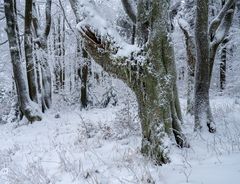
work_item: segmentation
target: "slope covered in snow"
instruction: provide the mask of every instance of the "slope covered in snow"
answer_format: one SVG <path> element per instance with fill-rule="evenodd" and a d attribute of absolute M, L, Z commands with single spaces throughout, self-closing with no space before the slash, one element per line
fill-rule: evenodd
<path fill-rule="evenodd" d="M 43 184 L 50 183 L 63 184 L 94 183 L 109 184 L 132 183 L 181 184 L 189 183 L 192 184 L 210 184 L 214 183 L 223 184 L 229 183 L 236 184 L 240 179 L 240 118 L 239 114 L 240 106 L 238 101 L 221 97 L 217 97 L 212 101 L 213 111 L 216 119 L 218 130 L 216 134 L 210 134 L 204 131 L 201 134 L 192 132 L 193 126 L 193 121 L 191 117 L 185 116 L 184 125 L 186 134 L 191 144 L 191 148 L 182 150 L 173 145 L 170 153 L 172 161 L 171 163 L 162 167 L 156 166 L 140 154 L 141 138 L 138 122 L 135 116 L 137 107 L 135 101 L 128 102 L 127 97 L 119 106 L 102 109 L 92 109 L 87 111 L 71 110 L 62 109 L 59 114 L 53 110 L 45 114 L 43 121 L 32 124 L 28 124 L 23 121 L 18 124 L 9 124 L 1 125 L 0 178 L 1 183 L 6 184 Z M 128 112 L 126 117 L 122 112 Z M 182 100 L 184 107 L 186 101 Z"/>

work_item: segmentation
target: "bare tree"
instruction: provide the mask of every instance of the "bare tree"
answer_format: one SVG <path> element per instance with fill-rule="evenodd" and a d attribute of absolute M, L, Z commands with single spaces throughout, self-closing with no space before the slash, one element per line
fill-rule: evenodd
<path fill-rule="evenodd" d="M 210 53 L 209 57 L 210 67 L 210 75 L 209 79 L 211 82 L 211 76 L 215 59 L 216 53 L 219 46 L 224 40 L 228 34 L 229 31 L 232 23 L 235 7 L 235 1 L 237 0 L 228 0 L 226 3 L 215 18 L 214 18 L 210 24 L 209 28 L 210 46 Z"/>
<path fill-rule="evenodd" d="M 51 8 L 52 0 L 47 0 L 46 3 L 45 11 L 46 17 L 46 23 L 41 35 L 40 31 L 41 32 L 37 14 L 36 4 L 37 3 L 33 2 L 33 24 L 36 48 L 40 51 L 40 55 L 37 59 L 37 62 L 39 66 L 38 73 L 38 86 L 40 94 L 41 99 L 39 100 L 39 104 L 41 101 L 42 105 L 42 110 L 44 111 L 49 108 L 50 108 L 52 101 L 52 86 L 51 73 L 47 57 L 48 49 L 47 41 L 51 26 Z"/>
<path fill-rule="evenodd" d="M 197 62 L 196 67 L 195 90 L 195 102 L 194 109 L 195 119 L 195 129 L 201 129 L 202 125 L 206 123 L 210 132 L 215 132 L 216 130 L 214 121 L 212 116 L 209 99 L 209 91 L 212 74 L 213 67 L 217 50 L 219 46 L 223 41 L 229 31 L 232 21 L 235 5 L 235 0 L 228 0 L 218 14 L 212 21 L 208 27 L 208 0 L 205 1 L 197 0 L 196 21 L 195 35 L 196 39 Z"/>
<path fill-rule="evenodd" d="M 19 34 L 18 31 L 17 15 L 16 10 L 16 1 L 14 0 L 4 0 L 4 3 L 7 31 L 8 38 L 12 64 L 13 66 L 14 79 L 16 83 L 17 91 L 19 100 L 20 108 L 22 112 L 30 122 L 36 121 L 40 121 L 42 118 L 40 109 L 38 109 L 38 105 L 36 104 L 32 101 L 31 100 L 29 96 L 28 86 L 26 82 L 26 75 L 25 77 L 26 72 L 24 69 L 20 52 Z"/>
<path fill-rule="evenodd" d="M 176 84 L 176 73 L 173 49 L 168 32 L 168 27 L 169 21 L 168 12 L 169 0 L 153 0 L 151 3 L 147 0 L 138 0 L 138 11 L 136 15 L 137 35 L 138 45 L 144 49 L 139 54 L 144 58 L 144 62 L 134 58 L 135 62 L 131 62 L 131 59 L 124 57 L 118 57 L 115 55 L 117 48 L 113 49 L 114 45 L 111 41 L 97 34 L 97 30 L 93 29 L 87 25 L 81 28 L 81 33 L 84 40 L 85 49 L 95 61 L 101 65 L 106 71 L 115 75 L 127 83 L 130 88 L 134 91 L 137 97 L 139 105 L 139 113 L 141 121 L 142 133 L 142 153 L 146 156 L 152 158 L 158 164 L 163 164 L 169 161 L 167 153 L 169 148 L 165 143 L 167 137 L 173 138 L 179 146 L 183 147 L 188 145 L 181 129 L 181 112 L 178 99 L 178 94 Z M 80 11 L 77 0 L 70 0 L 71 5 L 78 21 L 81 22 L 81 13 L 85 13 Z"/>
<path fill-rule="evenodd" d="M 185 38 L 186 51 L 187 57 L 187 113 L 190 113 L 192 116 L 194 113 L 194 88 L 195 74 L 196 54 L 195 40 L 193 32 L 194 32 L 195 21 L 194 17 L 195 13 L 195 1 L 191 0 L 186 0 L 184 4 L 184 9 L 183 14 L 179 20 L 178 21 L 179 26 L 183 33 Z"/>

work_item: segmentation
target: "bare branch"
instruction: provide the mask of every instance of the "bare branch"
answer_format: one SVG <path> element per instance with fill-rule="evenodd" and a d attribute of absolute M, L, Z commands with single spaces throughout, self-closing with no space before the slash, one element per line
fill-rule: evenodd
<path fill-rule="evenodd" d="M 183 32 L 186 37 L 189 38 L 190 36 L 189 32 L 189 28 L 187 28 L 191 26 L 186 22 L 184 22 L 188 25 L 187 26 L 182 24 L 180 20 L 178 20 L 178 24 L 180 28 Z"/>
<path fill-rule="evenodd" d="M 0 47 L 1 46 L 7 43 L 8 41 L 9 40 L 5 40 L 5 41 L 0 43 Z"/>
<path fill-rule="evenodd" d="M 210 24 L 209 29 L 209 34 L 211 38 L 213 38 L 216 32 L 216 31 L 220 25 L 228 10 L 231 9 L 235 2 L 235 0 L 228 0 L 226 4 L 223 7 L 217 16 L 214 18 Z"/>
<path fill-rule="evenodd" d="M 70 23 L 67 18 L 66 13 L 62 4 L 62 2 L 63 1 L 59 0 L 59 4 L 61 9 L 63 13 L 63 15 L 71 31 L 76 35 L 76 34 Z"/>
<path fill-rule="evenodd" d="M 215 35 L 211 43 L 210 44 L 210 76 L 211 76 L 216 52 L 220 44 L 223 42 L 227 35 L 230 29 L 232 22 L 235 8 L 235 4 L 233 4 L 232 9 L 229 9 L 226 13 L 221 23 L 216 31 Z"/>
<path fill-rule="evenodd" d="M 0 4 L 0 13 L 4 13 L 4 8 L 3 4 Z"/>
<path fill-rule="evenodd" d="M 234 9 L 229 9 L 231 10 L 228 10 L 224 18 L 216 31 L 213 41 L 211 42 L 212 46 L 214 44 L 218 44 L 222 42 L 227 35 L 230 29 L 232 22 L 234 11 Z"/>
<path fill-rule="evenodd" d="M 121 0 L 123 7 L 126 13 L 133 23 L 136 24 L 136 13 L 135 13 L 133 8 L 130 2 L 128 1 L 130 0 Z"/>

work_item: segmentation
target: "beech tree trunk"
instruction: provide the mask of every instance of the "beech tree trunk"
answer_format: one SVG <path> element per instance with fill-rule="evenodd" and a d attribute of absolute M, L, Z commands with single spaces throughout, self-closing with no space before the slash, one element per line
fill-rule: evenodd
<path fill-rule="evenodd" d="M 221 56 L 220 69 L 220 90 L 223 91 L 225 89 L 226 85 L 226 78 L 227 62 L 227 49 L 226 45 L 228 41 L 229 40 L 225 39 L 222 44 Z"/>
<path fill-rule="evenodd" d="M 187 113 L 189 113 L 192 115 L 194 115 L 194 91 L 195 73 L 196 55 L 195 50 L 195 46 L 194 39 L 186 29 L 180 25 L 180 27 L 183 32 L 185 37 L 185 41 L 187 57 Z"/>
<path fill-rule="evenodd" d="M 89 67 L 89 61 L 90 63 L 89 59 L 88 54 L 83 48 L 82 51 L 82 55 L 83 61 L 82 61 L 80 70 L 81 70 L 79 74 L 81 81 L 81 95 L 80 99 L 81 107 L 86 108 L 87 108 L 88 104 L 88 83 Z"/>
<path fill-rule="evenodd" d="M 187 63 L 187 113 L 194 115 L 194 92 L 195 74 L 196 54 L 196 52 L 195 39 L 193 34 L 195 25 L 195 11 L 194 9 L 196 4 L 195 1 L 190 0 L 186 0 L 183 6 L 184 10 L 182 14 L 183 19 L 181 18 L 180 18 L 178 23 L 184 35 L 185 39 L 186 53 L 187 59 L 186 57 Z M 182 21 L 184 21 L 184 24 L 182 24 Z"/>
<path fill-rule="evenodd" d="M 20 48 L 19 37 L 17 20 L 16 7 L 16 1 L 14 0 L 4 0 L 5 13 L 6 19 L 7 32 L 9 43 L 10 52 L 13 69 L 14 79 L 16 84 L 19 101 L 20 105 L 20 109 L 25 116 L 30 122 L 39 121 L 42 119 L 40 109 L 38 109 L 38 105 L 36 104 L 30 99 L 29 94 L 28 86 L 27 85 L 25 72 L 21 58 Z"/>
<path fill-rule="evenodd" d="M 131 62 L 126 58 L 113 58 L 111 52 L 107 50 L 100 52 L 98 48 L 104 48 L 100 39 L 90 28 L 83 28 L 82 35 L 84 39 L 85 48 L 92 58 L 103 67 L 106 71 L 111 73 L 126 82 L 131 89 L 135 92 L 139 105 L 139 115 L 141 120 L 142 134 L 142 153 L 153 160 L 159 165 L 169 162 L 168 152 L 170 147 L 166 143 L 168 138 L 174 141 L 181 147 L 188 146 L 185 137 L 182 132 L 180 124 L 181 124 L 181 112 L 177 93 L 176 80 L 176 73 L 173 49 L 170 39 L 168 36 L 168 10 L 169 0 L 153 0 L 152 3 L 146 0 L 140 0 L 138 5 L 137 24 L 138 35 L 137 39 L 139 45 L 145 47 L 145 51 L 141 53 L 145 60 L 144 64 L 139 63 L 137 62 L 137 66 L 133 66 Z M 78 20 L 80 20 L 78 8 L 77 4 L 77 0 L 70 0 L 73 10 Z M 146 51 L 147 55 L 144 54 Z"/>
<path fill-rule="evenodd" d="M 215 125 L 213 121 L 212 113 L 211 112 L 209 99 L 210 77 L 209 52 L 209 48 L 208 25 L 208 0 L 203 1 L 201 0 L 197 0 L 196 21 L 195 35 L 196 41 L 197 61 L 196 65 L 195 90 L 195 101 L 194 105 L 195 123 L 195 130 L 201 129 L 201 128 L 203 124 L 207 124 L 208 127 L 210 132 L 214 132 L 215 130 Z"/>
<path fill-rule="evenodd" d="M 35 68 L 35 64 L 33 58 L 33 37 L 31 28 L 32 20 L 32 0 L 29 0 L 29 1 L 25 3 L 25 23 L 24 42 L 25 54 L 27 73 L 28 85 L 29 89 L 29 93 L 31 100 L 37 103 L 38 102 L 37 89 L 37 85 Z"/>
<path fill-rule="evenodd" d="M 82 40 L 81 42 L 80 37 L 77 41 L 77 72 L 76 76 L 78 76 L 79 77 L 75 80 L 79 80 L 79 78 L 81 82 L 80 97 L 80 104 L 81 108 L 87 108 L 88 104 L 89 104 L 88 93 L 89 93 L 88 88 L 88 81 L 90 73 L 90 66 L 89 68 L 90 62 L 91 62 L 87 52 L 86 51 L 83 47 Z"/>
<path fill-rule="evenodd" d="M 45 11 L 46 17 L 46 23 L 42 34 L 40 34 L 40 28 L 37 16 L 36 6 L 34 2 L 33 7 L 33 13 L 34 15 L 33 20 L 33 24 L 35 35 L 36 42 L 35 40 L 36 47 L 35 48 L 39 50 L 40 53 L 37 58 L 37 61 L 40 65 L 40 69 L 37 71 L 41 73 L 42 74 L 37 76 L 41 76 L 41 79 L 38 79 L 39 83 L 39 90 L 41 94 L 40 95 L 41 99 L 42 109 L 43 112 L 50 108 L 52 103 L 52 83 L 50 67 L 48 62 L 48 58 L 47 54 L 48 52 L 48 48 L 47 39 L 50 31 L 51 25 L 51 8 L 52 0 L 47 0 L 46 3 Z"/>

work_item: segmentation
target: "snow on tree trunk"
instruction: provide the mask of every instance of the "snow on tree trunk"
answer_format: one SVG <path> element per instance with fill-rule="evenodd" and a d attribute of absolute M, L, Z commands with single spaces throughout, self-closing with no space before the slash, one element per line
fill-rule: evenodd
<path fill-rule="evenodd" d="M 42 110 L 43 112 L 51 107 L 52 101 L 52 85 L 51 72 L 50 67 L 48 61 L 48 48 L 47 39 L 50 31 L 51 25 L 51 8 L 52 0 L 47 0 L 46 3 L 45 11 L 46 17 L 45 16 L 46 21 L 44 29 L 42 34 L 40 34 L 40 28 L 37 16 L 36 6 L 34 2 L 33 7 L 33 16 L 34 14 L 33 20 L 33 24 L 35 35 L 35 39 L 36 49 L 38 50 L 37 59 L 38 64 L 40 64 L 40 69 L 38 69 L 38 77 L 41 77 L 41 79 L 38 79 L 40 96 L 40 100 L 42 105 Z"/>
<path fill-rule="evenodd" d="M 185 42 L 187 58 L 187 113 L 189 113 L 194 116 L 194 90 L 195 74 L 196 54 L 196 50 L 194 37 L 193 32 L 195 24 L 195 1 L 190 0 L 186 0 L 184 4 L 183 5 L 184 10 L 180 16 L 181 17 L 178 21 L 179 26 L 183 33 L 185 38 Z"/>
<path fill-rule="evenodd" d="M 211 81 L 212 74 L 215 58 L 216 54 L 219 46 L 224 40 L 227 36 L 229 32 L 230 28 L 232 24 L 233 17 L 235 8 L 235 1 L 233 0 L 228 0 L 228 1 L 221 10 L 218 16 L 214 19 L 210 25 L 209 31 L 210 43 L 210 53 L 209 57 L 210 69 L 210 75 L 209 79 L 211 83 Z M 223 14 L 222 17 L 222 19 L 215 25 L 214 23 L 218 21 L 215 21 L 221 18 L 221 13 Z M 215 30 L 215 31 L 212 30 L 216 29 Z"/>
<path fill-rule="evenodd" d="M 42 85 L 41 91 L 42 103 L 42 108 L 43 112 L 51 107 L 52 101 L 52 87 L 51 72 L 50 67 L 48 62 L 47 53 L 47 48 L 43 47 L 45 48 L 41 49 L 42 54 L 41 67 L 41 71 L 42 81 L 41 79 Z M 46 42 L 47 44 L 47 39 Z"/>
<path fill-rule="evenodd" d="M 180 27 L 184 34 L 185 40 L 186 49 L 187 57 L 187 113 L 190 113 L 192 116 L 194 113 L 194 93 L 194 89 L 195 73 L 195 69 L 196 59 L 195 48 L 194 39 L 190 34 L 188 30 L 180 23 L 179 22 Z"/>
<path fill-rule="evenodd" d="M 197 0 L 196 19 L 195 37 L 196 41 L 197 61 L 196 65 L 195 90 L 195 101 L 194 105 L 195 125 L 195 130 L 201 129 L 203 124 L 207 124 L 210 132 L 215 132 L 215 126 L 212 115 L 210 107 L 209 97 L 210 77 L 209 54 L 209 48 L 208 25 L 208 0 L 204 1 L 200 0 Z"/>
<path fill-rule="evenodd" d="M 35 69 L 35 64 L 33 58 L 33 46 L 32 48 L 33 40 L 31 28 L 32 18 L 32 0 L 31 0 L 25 4 L 25 24 L 24 41 L 25 55 L 27 72 L 27 76 L 29 89 L 29 93 L 31 100 L 32 100 L 37 103 L 38 102 L 37 91 L 37 85 Z"/>
<path fill-rule="evenodd" d="M 112 44 L 107 42 L 95 34 L 96 33 L 88 27 L 81 27 L 81 33 L 84 39 L 85 48 L 92 58 L 104 68 L 104 70 L 113 74 L 127 83 L 130 88 L 135 92 L 139 105 L 139 115 L 141 120 L 142 134 L 142 153 L 153 160 L 159 165 L 169 162 L 168 154 L 169 148 L 168 142 L 169 136 L 172 141 L 175 141 L 181 147 L 188 146 L 186 139 L 182 132 L 180 124 L 182 119 L 177 92 L 176 81 L 176 73 L 173 49 L 168 33 L 168 9 L 169 1 L 165 0 L 153 0 L 152 4 L 148 1 L 140 0 L 138 6 L 137 28 L 138 32 L 137 40 L 139 45 L 143 45 L 144 50 L 140 54 L 143 61 L 138 60 L 139 57 L 133 59 L 137 62 L 134 62 L 126 57 L 115 56 L 107 47 Z M 78 20 L 80 20 L 77 2 L 77 0 L 70 0 L 72 8 Z M 151 10 L 149 18 L 142 16 L 148 14 L 147 13 Z"/>
<path fill-rule="evenodd" d="M 19 37 L 18 39 L 19 34 L 17 30 L 18 30 L 16 10 L 15 9 L 16 5 L 16 1 L 14 0 L 5 0 L 4 3 L 6 20 L 7 28 L 7 32 L 11 57 L 11 62 L 12 60 L 14 78 L 16 83 L 17 91 L 19 99 L 20 107 L 20 108 L 22 112 L 30 122 L 39 121 L 42 119 L 40 109 L 39 109 L 37 104 L 30 100 L 28 88 L 26 81 L 26 77 L 22 61 L 21 60 L 20 48 Z"/>

